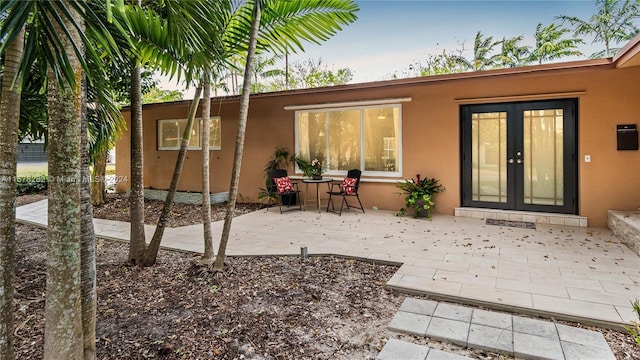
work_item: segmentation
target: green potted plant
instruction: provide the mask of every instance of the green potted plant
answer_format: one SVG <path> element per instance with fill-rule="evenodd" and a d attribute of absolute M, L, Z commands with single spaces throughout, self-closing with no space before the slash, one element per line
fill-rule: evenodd
<path fill-rule="evenodd" d="M 435 196 L 445 190 L 445 189 L 436 178 L 425 178 L 421 179 L 420 174 L 416 174 L 416 179 L 403 180 L 395 186 L 403 191 L 400 195 L 405 195 L 405 207 L 401 208 L 397 215 L 400 216 L 404 216 L 408 209 L 412 209 L 414 218 L 421 216 L 424 216 L 431 220 L 431 209 L 435 207 Z"/>
<path fill-rule="evenodd" d="M 300 157 L 295 156 L 293 160 L 295 161 L 298 167 L 303 173 L 305 177 L 317 180 L 322 179 L 322 172 L 323 170 L 321 161 L 316 158 L 310 161 Z"/>

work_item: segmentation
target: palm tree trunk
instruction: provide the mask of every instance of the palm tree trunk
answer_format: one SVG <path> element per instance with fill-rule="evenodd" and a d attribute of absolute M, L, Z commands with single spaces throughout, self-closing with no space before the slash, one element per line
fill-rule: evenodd
<path fill-rule="evenodd" d="M 44 359 L 83 359 L 83 340 L 81 292 L 81 247 L 80 222 L 81 132 L 82 103 L 86 95 L 82 88 L 83 73 L 81 65 L 73 50 L 73 45 L 69 39 L 62 37 L 62 42 L 70 62 L 69 67 L 74 71 L 76 82 L 71 86 L 58 84 L 53 70 L 49 69 L 48 88 L 48 112 L 49 118 L 48 131 L 49 135 L 48 160 L 49 183 L 47 260 Z M 82 43 L 79 34 L 66 17 L 64 21 L 76 45 Z M 77 22 L 82 24 L 82 18 L 77 12 L 70 10 Z M 62 33 L 57 23 L 55 33 Z"/>
<path fill-rule="evenodd" d="M 208 262 L 213 261 L 214 254 L 213 249 L 211 229 L 211 209 L 210 186 L 210 171 L 209 167 L 210 159 L 210 152 L 209 148 L 210 136 L 210 125 L 211 85 L 207 80 L 204 85 L 202 108 L 202 158 L 202 213 L 204 244 L 203 262 Z"/>
<path fill-rule="evenodd" d="M 89 169 L 88 120 L 86 114 L 86 99 L 83 98 L 82 108 L 83 112 L 81 130 L 81 147 L 82 151 L 81 160 L 81 171 L 82 175 L 81 194 L 81 268 L 82 318 L 84 349 L 84 360 L 96 360 L 96 310 L 97 306 L 96 283 L 96 258 L 95 235 L 93 222 L 91 175 Z"/>
<path fill-rule="evenodd" d="M 2 92 L 0 104 L 0 173 L 2 177 L 0 181 L 0 359 L 14 360 L 13 323 L 14 299 L 15 225 L 16 173 L 18 135 L 18 128 L 20 113 L 20 93 L 18 83 L 12 87 L 13 80 L 18 70 L 19 63 L 24 47 L 24 28 L 12 43 L 8 45 L 4 58 L 4 72 L 2 78 Z"/>
<path fill-rule="evenodd" d="M 141 70 L 139 66 L 134 66 L 131 75 L 131 122 L 130 126 L 131 138 L 131 189 L 129 197 L 130 205 L 130 240 L 128 260 L 134 264 L 138 264 L 142 261 L 146 248 L 146 244 L 144 228 L 144 193 L 143 170 L 143 135 L 142 112 L 141 79 Z"/>
<path fill-rule="evenodd" d="M 189 112 L 186 126 L 181 140 L 181 144 L 175 166 L 173 175 L 160 217 L 152 238 L 147 249 L 144 254 L 142 261 L 142 266 L 151 266 L 155 264 L 160 245 L 166 225 L 169 216 L 173 206 L 173 201 L 177 188 L 186 155 L 195 116 L 199 101 L 200 96 L 202 92 L 202 88 L 200 85 L 196 90 Z"/>
<path fill-rule="evenodd" d="M 91 201 L 93 205 L 100 205 L 105 203 L 105 192 L 106 194 L 105 183 L 106 167 L 107 163 L 108 149 L 104 148 L 97 153 L 93 162 L 93 168 L 91 176 L 92 177 L 91 196 Z"/>
<path fill-rule="evenodd" d="M 249 106 L 252 68 L 253 68 L 256 45 L 261 15 L 261 1 L 256 1 L 251 32 L 249 40 L 249 45 L 245 67 L 243 86 L 240 102 L 237 137 L 236 141 L 232 174 L 229 195 L 224 223 L 217 257 L 214 266 L 214 270 L 222 270 L 224 266 L 224 259 L 236 203 L 244 145 Z"/>

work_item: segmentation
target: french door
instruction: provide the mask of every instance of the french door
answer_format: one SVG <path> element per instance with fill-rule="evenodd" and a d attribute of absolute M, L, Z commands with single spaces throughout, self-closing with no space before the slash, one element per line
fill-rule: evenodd
<path fill-rule="evenodd" d="M 577 214 L 577 101 L 573 99 L 561 100 L 461 106 L 462 184 L 462 206 L 529 211 Z"/>

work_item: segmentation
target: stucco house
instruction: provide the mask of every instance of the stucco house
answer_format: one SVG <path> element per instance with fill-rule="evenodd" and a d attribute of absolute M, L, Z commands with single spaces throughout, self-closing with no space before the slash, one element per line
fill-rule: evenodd
<path fill-rule="evenodd" d="M 438 178 L 447 190 L 437 197 L 437 213 L 462 216 L 490 217 L 510 213 L 516 219 L 580 226 L 606 226 L 608 210 L 637 210 L 640 205 L 640 158 L 636 126 L 640 119 L 640 39 L 638 35 L 613 58 L 569 62 L 505 69 L 373 82 L 330 87 L 251 95 L 248 124 L 240 184 L 241 201 L 257 201 L 258 189 L 264 186 L 264 167 L 277 147 L 284 147 L 302 156 L 321 159 L 328 168 L 324 174 L 341 180 L 351 167 L 363 170 L 360 194 L 365 209 L 398 210 L 404 203 L 395 185 L 399 180 L 419 175 Z M 184 126 L 190 101 L 144 105 L 144 186 L 155 189 L 168 189 L 177 154 L 178 138 Z M 239 96 L 213 97 L 211 116 L 215 117 L 211 145 L 211 192 L 228 192 L 234 151 L 239 103 Z M 179 186 L 180 191 L 200 192 L 200 154 L 199 131 L 196 127 Z M 130 173 L 130 137 L 127 132 L 117 143 L 116 170 L 119 179 L 127 179 Z M 117 184 L 117 191 L 127 191 L 130 183 L 123 181 Z M 129 122 L 130 110 L 123 109 L 124 118 Z M 288 174 L 295 176 L 296 170 L 292 166 Z"/>

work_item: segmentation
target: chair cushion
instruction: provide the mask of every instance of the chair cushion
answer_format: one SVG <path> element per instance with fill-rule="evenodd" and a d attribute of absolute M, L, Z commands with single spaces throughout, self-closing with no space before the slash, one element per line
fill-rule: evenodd
<path fill-rule="evenodd" d="M 357 181 L 357 179 L 356 178 L 352 178 L 346 177 L 343 181 L 341 185 L 341 187 L 342 191 L 348 195 L 353 195 L 355 192 L 355 187 L 354 187 Z"/>
<path fill-rule="evenodd" d="M 286 177 L 274 178 L 273 179 L 277 187 L 277 189 L 278 193 L 282 193 L 294 191 L 294 189 L 289 177 L 285 176 Z"/>

